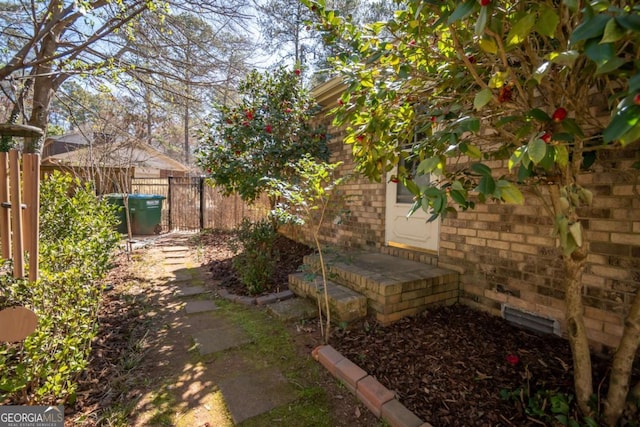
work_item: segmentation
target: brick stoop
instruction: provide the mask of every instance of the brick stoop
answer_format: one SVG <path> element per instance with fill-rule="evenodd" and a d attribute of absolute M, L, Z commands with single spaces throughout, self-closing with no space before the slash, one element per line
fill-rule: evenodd
<path fill-rule="evenodd" d="M 325 256 L 327 271 L 333 282 L 366 297 L 369 313 L 375 313 L 377 321 L 384 325 L 390 324 L 404 317 L 417 314 L 432 305 L 448 305 L 456 303 L 459 297 L 459 274 L 454 271 L 415 261 L 380 253 L 359 253 L 351 254 Z M 319 260 L 316 254 L 305 257 L 304 261 L 311 271 L 319 271 Z M 298 294 L 295 282 L 292 290 Z"/>
<path fill-rule="evenodd" d="M 332 320 L 339 322 L 343 321 L 347 322 L 359 319 L 367 316 L 367 302 L 365 297 L 345 287 L 327 280 L 327 291 Z M 299 296 L 311 298 L 315 300 L 319 296 L 324 295 L 323 291 L 324 289 L 321 277 L 302 273 L 294 273 L 289 276 L 289 289 Z M 325 307 L 323 303 L 321 306 L 324 312 Z"/>
<path fill-rule="evenodd" d="M 394 393 L 386 388 L 374 377 L 369 375 L 363 370 L 342 355 L 329 345 L 322 345 L 312 350 L 312 356 L 324 366 L 332 375 L 338 379 L 376 416 L 383 419 L 392 427 L 433 427 L 432 425 L 422 420 L 397 400 Z"/>

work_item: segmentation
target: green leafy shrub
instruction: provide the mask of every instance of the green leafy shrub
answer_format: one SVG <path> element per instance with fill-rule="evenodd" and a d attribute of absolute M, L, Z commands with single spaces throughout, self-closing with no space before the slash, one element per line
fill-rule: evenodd
<path fill-rule="evenodd" d="M 541 424 L 548 425 L 559 425 L 573 427 L 596 427 L 601 425 L 591 417 L 581 417 L 575 402 L 575 397 L 571 394 L 567 394 L 553 390 L 538 390 L 532 393 L 526 388 L 519 388 L 511 391 L 504 389 L 500 390 L 500 395 L 503 400 L 510 400 L 516 403 L 525 412 L 528 417 L 538 420 Z"/>
<path fill-rule="evenodd" d="M 208 174 L 208 182 L 220 188 L 227 194 L 237 194 L 246 202 L 251 203 L 263 194 L 267 186 L 264 177 L 288 181 L 294 172 L 290 167 L 290 163 L 307 154 L 324 159 L 328 158 L 325 129 L 315 126 L 312 118 L 319 108 L 317 103 L 302 83 L 300 68 L 290 70 L 282 66 L 263 73 L 253 69 L 238 86 L 238 99 L 232 106 L 222 105 L 215 106 L 217 111 L 210 122 L 199 131 L 199 142 L 196 157 L 197 164 Z M 270 198 L 270 208 L 274 208 L 278 200 Z"/>
<path fill-rule="evenodd" d="M 25 404 L 45 404 L 71 402 L 75 399 L 76 377 L 87 367 L 92 341 L 98 329 L 98 313 L 101 289 L 97 282 L 109 268 L 110 257 L 120 238 L 114 228 L 117 221 L 113 207 L 96 197 L 88 186 L 66 175 L 55 173 L 42 183 L 41 192 L 40 279 L 33 283 L 15 279 L 9 275 L 0 275 L 0 308 L 22 304 L 38 314 L 38 328 L 21 343 L 0 343 L 0 403 Z M 3 267 L 10 267 L 10 261 L 4 261 Z"/>
<path fill-rule="evenodd" d="M 256 294 L 260 293 L 271 278 L 273 274 L 276 262 L 277 256 L 273 249 L 274 243 L 278 235 L 270 221 L 264 220 L 254 223 L 244 218 L 242 222 L 236 230 L 236 235 L 230 242 L 230 247 L 236 254 L 233 260 L 233 266 L 243 283 L 251 294 Z"/>

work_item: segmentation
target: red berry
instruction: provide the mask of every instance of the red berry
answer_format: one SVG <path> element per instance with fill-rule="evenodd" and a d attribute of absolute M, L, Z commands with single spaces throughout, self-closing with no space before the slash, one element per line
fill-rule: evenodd
<path fill-rule="evenodd" d="M 565 119 L 567 115 L 567 110 L 562 107 L 560 107 L 556 109 L 552 115 L 552 120 L 556 122 L 559 122 Z"/>
<path fill-rule="evenodd" d="M 344 102 L 341 98 L 339 101 L 338 99 L 338 104 L 341 106 L 345 105 L 344 104 Z"/>
<path fill-rule="evenodd" d="M 415 40 L 411 40 L 409 43 L 410 46 L 414 46 L 416 45 L 416 41 Z"/>
<path fill-rule="evenodd" d="M 545 132 L 540 138 L 546 143 L 550 143 L 551 139 L 551 134 L 549 132 Z"/>
<path fill-rule="evenodd" d="M 500 89 L 498 100 L 502 103 L 512 101 L 512 90 L 510 85 L 503 85 Z"/>
<path fill-rule="evenodd" d="M 434 123 L 437 121 L 437 117 L 436 116 L 432 116 L 431 118 L 431 122 Z"/>
<path fill-rule="evenodd" d="M 468 55 L 467 58 L 470 63 L 473 64 L 476 62 L 475 56 L 471 55 Z"/>
<path fill-rule="evenodd" d="M 640 93 L 639 93 L 635 95 L 634 100 L 634 104 L 636 105 L 640 105 Z"/>
<path fill-rule="evenodd" d="M 301 73 L 301 70 L 299 69 L 295 69 L 294 72 L 298 77 Z"/>
<path fill-rule="evenodd" d="M 393 183 L 398 183 L 399 181 L 397 177 L 395 176 L 394 176 L 389 180 Z"/>
<path fill-rule="evenodd" d="M 363 142 L 364 140 L 364 135 L 360 134 L 361 135 L 356 136 L 356 138 L 359 142 Z"/>
<path fill-rule="evenodd" d="M 481 7 L 482 6 L 488 6 L 491 2 L 491 0 L 480 0 Z"/>
<path fill-rule="evenodd" d="M 248 110 L 246 110 L 245 113 L 245 115 L 248 120 L 252 120 L 254 116 L 252 111 Z"/>
<path fill-rule="evenodd" d="M 513 354 L 510 354 L 506 356 L 506 361 L 513 366 L 517 365 L 519 362 L 519 358 L 517 355 Z"/>

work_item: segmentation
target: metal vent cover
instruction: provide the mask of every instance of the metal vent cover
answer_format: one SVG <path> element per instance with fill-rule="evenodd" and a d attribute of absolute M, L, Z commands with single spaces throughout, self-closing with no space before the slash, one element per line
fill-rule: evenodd
<path fill-rule="evenodd" d="M 560 335 L 560 326 L 558 321 L 552 318 L 542 316 L 535 313 L 525 311 L 515 307 L 510 306 L 506 304 L 501 304 L 501 310 L 502 316 L 507 322 L 526 329 L 542 333 Z"/>

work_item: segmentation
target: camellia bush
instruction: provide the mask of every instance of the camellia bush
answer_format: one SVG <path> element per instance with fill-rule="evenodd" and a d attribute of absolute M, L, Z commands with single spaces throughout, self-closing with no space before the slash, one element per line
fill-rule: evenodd
<path fill-rule="evenodd" d="M 20 343 L 0 343 L 0 404 L 60 404 L 75 401 L 76 378 L 87 368 L 92 341 L 98 331 L 98 312 L 102 289 L 98 280 L 104 277 L 110 265 L 110 258 L 119 240 L 119 235 L 115 229 L 117 221 L 113 206 L 97 198 L 91 189 L 69 176 L 57 172 L 44 180 L 41 187 L 40 279 L 35 282 L 14 279 L 10 274 L 0 274 L 0 308 L 24 306 L 34 311 L 38 317 L 37 330 Z"/>
<path fill-rule="evenodd" d="M 208 184 L 221 188 L 226 195 L 239 195 L 246 203 L 252 203 L 263 194 L 268 196 L 271 213 L 279 202 L 277 194 L 267 194 L 269 180 L 274 179 L 287 182 L 294 178 L 296 172 L 291 163 L 307 155 L 320 159 L 327 158 L 326 136 L 323 130 L 312 124 L 312 115 L 318 108 L 301 81 L 301 70 L 297 68 L 290 70 L 285 67 L 280 67 L 272 71 L 262 74 L 253 70 L 238 87 L 239 99 L 232 105 L 219 105 L 210 124 L 200 132 L 198 148 L 196 154 L 197 164 L 208 174 Z M 276 256 L 267 243 L 275 238 L 278 225 L 278 219 L 272 214 L 270 218 L 271 234 L 265 228 L 265 224 L 243 224 L 237 231 L 245 252 L 236 255 L 234 265 L 243 282 L 251 293 L 259 292 L 268 281 L 269 270 L 275 263 Z"/>
<path fill-rule="evenodd" d="M 312 125 L 311 117 L 316 110 L 316 104 L 302 84 L 300 68 L 292 70 L 282 67 L 263 74 L 253 70 L 238 87 L 240 98 L 234 105 L 219 105 L 209 126 L 200 132 L 197 160 L 198 165 L 207 172 L 211 184 L 222 188 L 226 194 L 236 194 L 249 203 L 255 201 L 266 189 L 265 177 L 287 180 L 294 172 L 289 164 L 307 154 L 320 158 L 327 158 L 326 136 L 323 130 Z M 270 198 L 271 209 L 275 207 L 277 200 Z"/>
<path fill-rule="evenodd" d="M 616 150 L 637 150 L 640 132 L 640 5 L 632 1 L 582 0 L 503 1 L 495 0 L 400 0 L 393 20 L 358 27 L 320 1 L 303 0 L 318 16 L 326 42 L 334 44 L 339 53 L 333 64 L 347 86 L 334 112 L 336 125 L 344 125 L 360 171 L 379 182 L 405 158 L 418 164 L 416 174 L 431 174 L 430 185 L 420 187 L 406 169 L 399 165 L 397 177 L 416 196 L 412 210 L 425 209 L 435 219 L 450 212 L 472 208 L 479 202 L 523 203 L 523 193 L 537 194 L 544 202 L 545 214 L 553 221 L 564 269 L 567 334 L 572 349 L 576 401 L 589 423 L 602 413 L 602 422 L 615 426 L 630 395 L 630 375 L 640 341 L 640 291 L 627 310 L 623 336 L 613 358 L 607 397 L 593 405 L 594 388 L 589 347 L 583 316 L 584 312 L 582 274 L 589 248 L 581 216 L 595 195 L 579 184 L 579 173 L 596 165 L 601 153 Z M 631 169 L 619 172 L 637 184 L 637 162 Z M 509 173 L 498 175 L 493 167 L 507 161 Z M 635 389 L 636 399 L 640 399 L 640 384 Z"/>

